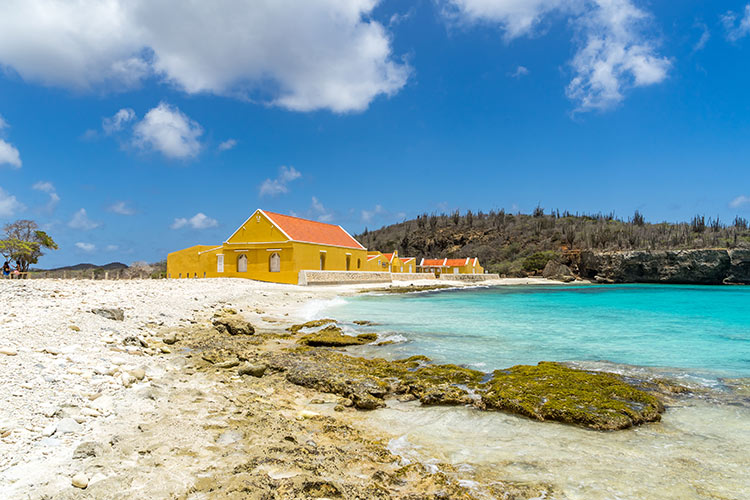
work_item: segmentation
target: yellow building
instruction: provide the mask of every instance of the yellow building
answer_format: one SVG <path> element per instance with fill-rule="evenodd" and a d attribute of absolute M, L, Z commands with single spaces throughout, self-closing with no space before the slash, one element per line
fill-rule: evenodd
<path fill-rule="evenodd" d="M 438 276 L 442 274 L 484 274 L 484 268 L 478 263 L 478 258 L 444 259 L 423 259 L 418 267 L 420 272 L 428 272 L 436 274 Z"/>
<path fill-rule="evenodd" d="M 388 253 L 382 254 L 388 266 L 388 271 L 394 273 L 399 273 L 403 272 L 403 270 L 400 258 L 398 256 L 398 252 L 397 250 L 392 253 Z"/>
<path fill-rule="evenodd" d="M 417 263 L 416 258 L 412 257 L 400 257 L 401 264 L 401 268 L 403 273 L 417 273 Z"/>
<path fill-rule="evenodd" d="M 167 260 L 167 273 L 170 278 L 240 277 L 263 281 L 297 284 L 300 270 L 366 271 L 367 250 L 340 226 L 265 211 L 258 209 L 220 246 L 197 245 L 169 254 Z"/>
<path fill-rule="evenodd" d="M 366 266 L 364 270 L 374 272 L 388 272 L 389 268 L 389 263 L 382 253 L 378 251 L 367 251 Z"/>

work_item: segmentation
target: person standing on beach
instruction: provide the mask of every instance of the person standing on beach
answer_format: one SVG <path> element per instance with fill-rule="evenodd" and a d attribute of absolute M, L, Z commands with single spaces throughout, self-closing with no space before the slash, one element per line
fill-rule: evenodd
<path fill-rule="evenodd" d="M 3 277 L 7 279 L 10 275 L 11 270 L 10 266 L 9 261 L 6 260 L 3 265 L 2 270 Z"/>

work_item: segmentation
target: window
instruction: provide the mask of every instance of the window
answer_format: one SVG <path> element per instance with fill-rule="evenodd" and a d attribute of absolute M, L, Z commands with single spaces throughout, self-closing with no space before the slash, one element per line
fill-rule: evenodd
<path fill-rule="evenodd" d="M 181 277 L 181 273 L 178 274 L 178 279 L 181 279 L 182 275 Z"/>
<path fill-rule="evenodd" d="M 348 255 L 346 257 L 346 270 L 349 271 L 350 269 L 351 261 L 351 257 L 352 256 Z"/>
<path fill-rule="evenodd" d="M 224 255 L 222 254 L 217 254 L 217 273 L 223 273 L 224 271 Z"/>
<path fill-rule="evenodd" d="M 457 268 L 453 268 L 453 274 L 459 274 L 459 268 L 455 267 Z"/>
<path fill-rule="evenodd" d="M 244 254 L 240 254 L 237 258 L 237 272 L 239 272 L 243 273 L 247 272 L 247 256 Z"/>
<path fill-rule="evenodd" d="M 203 274 L 203 278 L 206 278 L 206 273 L 204 270 Z"/>
<path fill-rule="evenodd" d="M 269 260 L 269 272 L 280 272 L 280 267 L 281 263 L 280 256 L 278 253 L 275 252 L 270 255 Z"/>
<path fill-rule="evenodd" d="M 326 254 L 323 252 L 321 252 L 320 255 L 320 270 L 325 270 Z"/>
<path fill-rule="evenodd" d="M 409 274 L 410 273 L 414 272 L 411 270 L 413 269 L 411 264 L 410 263 L 408 270 Z"/>
<path fill-rule="evenodd" d="M 361 267 L 361 259 L 358 259 L 357 262 L 357 268 L 360 269 Z"/>

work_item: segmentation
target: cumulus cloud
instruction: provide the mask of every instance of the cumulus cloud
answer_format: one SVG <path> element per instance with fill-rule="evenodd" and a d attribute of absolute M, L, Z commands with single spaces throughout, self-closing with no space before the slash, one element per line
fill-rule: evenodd
<path fill-rule="evenodd" d="M 269 178 L 262 182 L 259 188 L 259 193 L 261 197 L 266 196 L 274 196 L 287 193 L 289 192 L 288 184 L 293 181 L 301 177 L 301 173 L 293 167 L 280 166 L 279 175 L 274 179 Z"/>
<path fill-rule="evenodd" d="M 371 222 L 374 216 L 379 215 L 385 213 L 385 211 L 382 206 L 378 204 L 371 210 L 362 210 L 361 214 L 361 218 L 362 222 L 367 223 Z"/>
<path fill-rule="evenodd" d="M 76 212 L 68 224 L 68 226 L 74 229 L 85 230 L 89 230 L 94 229 L 100 226 L 101 224 L 92 220 L 89 218 L 85 209 L 81 208 L 80 210 Z"/>
<path fill-rule="evenodd" d="M 143 149 L 151 149 L 161 153 L 168 158 L 185 159 L 197 156 L 201 149 L 199 138 L 203 132 L 202 127 L 183 113 L 177 108 L 161 101 L 158 106 L 150 110 L 141 121 L 134 126 L 134 144 Z"/>
<path fill-rule="evenodd" d="M 39 181 L 32 186 L 32 189 L 46 193 L 49 195 L 49 200 L 45 208 L 48 211 L 53 211 L 59 202 L 60 198 L 56 191 L 55 186 L 51 182 L 47 182 Z"/>
<path fill-rule="evenodd" d="M 6 164 L 19 169 L 22 165 L 18 149 L 8 142 L 0 138 L 0 165 Z M 0 114 L 0 131 L 1 131 L 9 126 Z"/>
<path fill-rule="evenodd" d="M 180 229 L 188 226 L 194 229 L 205 229 L 218 226 L 218 220 L 209 217 L 202 213 L 197 213 L 196 215 L 190 218 L 175 218 L 171 226 L 171 229 Z"/>
<path fill-rule="evenodd" d="M 96 246 L 95 245 L 91 243 L 82 242 L 78 242 L 74 244 L 77 248 L 87 253 L 92 253 L 96 250 Z"/>
<path fill-rule="evenodd" d="M 720 17 L 726 31 L 727 40 L 736 41 L 750 34 L 750 4 L 745 6 L 744 13 L 741 17 L 732 11 L 729 11 Z"/>
<path fill-rule="evenodd" d="M 16 213 L 25 209 L 25 206 L 20 202 L 19 202 L 15 196 L 10 194 L 0 187 L 0 216 L 5 217 L 10 217 L 16 214 Z"/>
<path fill-rule="evenodd" d="M 124 215 L 128 216 L 136 214 L 135 213 L 134 209 L 127 204 L 126 202 L 122 201 L 118 201 L 108 207 L 109 211 L 120 215 Z"/>
<path fill-rule="evenodd" d="M 108 135 L 122 130 L 123 126 L 137 117 L 133 109 L 129 108 L 121 109 L 111 117 L 104 118 L 102 121 L 102 127 L 104 131 Z"/>
<path fill-rule="evenodd" d="M 313 196 L 312 199 L 311 210 L 317 220 L 323 222 L 330 222 L 334 219 L 334 214 L 325 207 L 317 198 Z"/>
<path fill-rule="evenodd" d="M 180 0 L 78 0 L 74 2 L 53 2 L 49 0 L 7 0 L 0 3 L 0 64 L 15 71 L 24 79 L 45 84 L 87 90 L 102 86 L 135 87 L 146 77 L 153 76 L 188 93 L 211 93 L 257 99 L 293 110 L 306 111 L 321 109 L 343 112 L 364 110 L 377 95 L 392 95 L 404 87 L 410 71 L 408 65 L 394 58 L 388 29 L 370 17 L 380 0 L 281 0 L 258 2 L 254 0 L 223 0 L 215 2 L 184 2 Z"/>
<path fill-rule="evenodd" d="M 529 70 L 526 67 L 519 65 L 514 72 L 513 72 L 509 75 L 514 78 L 518 79 L 529 74 Z"/>
<path fill-rule="evenodd" d="M 741 195 L 732 200 L 729 205 L 733 208 L 739 208 L 748 205 L 750 205 L 750 197 L 742 195 Z"/>
<path fill-rule="evenodd" d="M 220 143 L 217 149 L 221 152 L 229 150 L 235 147 L 237 143 L 238 142 L 234 139 L 229 139 Z"/>
<path fill-rule="evenodd" d="M 654 37 L 649 34 L 650 14 L 636 7 L 631 0 L 448 0 L 449 15 L 462 21 L 472 23 L 494 24 L 502 30 L 507 42 L 518 37 L 536 35 L 542 23 L 557 16 L 571 19 L 577 35 L 573 42 L 576 46 L 576 53 L 571 62 L 573 77 L 566 89 L 567 96 L 576 102 L 578 111 L 601 110 L 610 108 L 621 102 L 627 89 L 657 84 L 666 79 L 671 63 L 669 59 L 658 54 Z"/>

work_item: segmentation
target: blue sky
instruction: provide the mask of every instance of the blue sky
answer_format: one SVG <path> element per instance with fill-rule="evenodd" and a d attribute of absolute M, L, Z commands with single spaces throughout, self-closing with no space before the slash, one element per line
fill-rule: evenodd
<path fill-rule="evenodd" d="M 28 217 L 39 222 L 61 245 L 39 263 L 47 267 L 83 262 L 161 260 L 168 252 L 197 243 L 220 243 L 257 207 L 341 224 L 353 233 L 434 211 L 502 209 L 527 212 L 536 207 L 584 212 L 612 211 L 627 219 L 637 208 L 651 221 L 684 221 L 699 213 L 729 222 L 737 215 L 750 218 L 750 74 L 750 7 L 746 1 L 536 0 L 308 0 L 185 2 L 8 0 L 0 6 L 0 223 Z"/>

